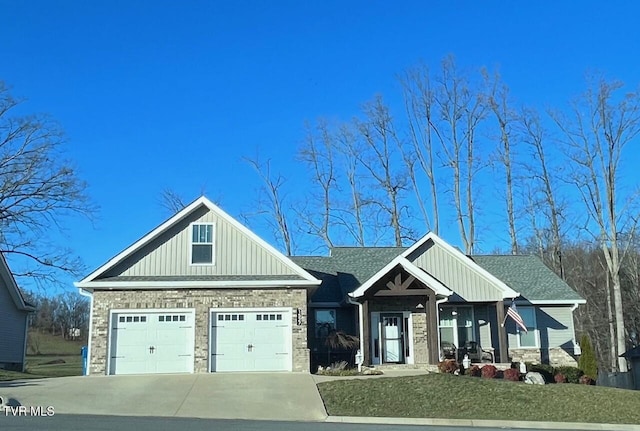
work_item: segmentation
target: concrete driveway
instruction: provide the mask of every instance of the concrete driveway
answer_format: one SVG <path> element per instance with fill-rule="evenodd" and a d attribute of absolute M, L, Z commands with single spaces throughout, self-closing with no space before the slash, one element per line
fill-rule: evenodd
<path fill-rule="evenodd" d="M 213 374 L 72 377 L 49 379 L 0 382 L 0 395 L 9 404 L 40 407 L 53 406 L 56 414 L 95 414 L 141 416 L 169 416 L 202 418 L 324 421 L 327 415 L 312 376 L 308 374 L 294 373 L 237 373 Z"/>

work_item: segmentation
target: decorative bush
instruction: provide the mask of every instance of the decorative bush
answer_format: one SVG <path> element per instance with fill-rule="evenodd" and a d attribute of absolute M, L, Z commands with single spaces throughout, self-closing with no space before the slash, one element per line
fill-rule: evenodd
<path fill-rule="evenodd" d="M 508 368 L 510 369 L 506 369 L 503 373 L 503 377 L 505 380 L 512 381 L 519 381 L 520 379 L 520 373 L 518 369 L 514 368 Z"/>
<path fill-rule="evenodd" d="M 579 383 L 582 384 L 589 385 L 593 385 L 595 384 L 595 380 L 589 376 L 587 375 L 582 375 L 579 379 Z"/>
<path fill-rule="evenodd" d="M 568 366 L 561 366 L 555 368 L 555 373 L 564 375 L 568 383 L 579 383 L 580 377 L 584 374 L 582 370 L 576 367 Z"/>
<path fill-rule="evenodd" d="M 438 368 L 441 373 L 445 373 L 454 374 L 458 369 L 459 371 L 459 366 L 457 362 L 453 359 L 449 359 L 442 361 L 438 364 Z"/>
<path fill-rule="evenodd" d="M 495 366 L 491 365 L 486 365 L 481 368 L 481 375 L 483 378 L 487 378 L 492 379 L 496 377 L 498 373 L 497 369 Z"/>
<path fill-rule="evenodd" d="M 559 373 L 554 376 L 555 383 L 566 383 L 567 381 L 567 379 L 563 374 Z"/>
<path fill-rule="evenodd" d="M 580 340 L 581 353 L 580 357 L 578 361 L 578 368 L 582 370 L 584 374 L 594 379 L 597 377 L 597 362 L 594 349 L 593 349 L 588 336 L 585 333 Z"/>
<path fill-rule="evenodd" d="M 537 372 L 541 374 L 547 383 L 550 383 L 554 381 L 554 370 L 553 366 L 545 364 L 526 363 L 528 373 L 529 372 Z"/>
<path fill-rule="evenodd" d="M 473 365 L 467 370 L 467 374 L 470 376 L 475 377 L 480 377 L 481 375 L 481 368 L 477 365 Z"/>

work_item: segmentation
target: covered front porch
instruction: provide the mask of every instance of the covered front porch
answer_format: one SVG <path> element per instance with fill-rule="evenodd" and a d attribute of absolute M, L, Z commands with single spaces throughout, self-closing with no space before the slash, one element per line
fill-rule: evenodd
<path fill-rule="evenodd" d="M 504 304 L 502 300 L 478 302 L 466 301 L 421 269 L 407 261 L 399 262 L 365 288 L 354 292 L 353 299 L 359 303 L 361 347 L 364 365 L 388 366 L 433 365 L 448 357 L 460 361 L 467 355 L 471 362 L 486 362 L 495 363 L 508 361 L 507 337 L 505 329 L 500 324 L 504 319 Z"/>

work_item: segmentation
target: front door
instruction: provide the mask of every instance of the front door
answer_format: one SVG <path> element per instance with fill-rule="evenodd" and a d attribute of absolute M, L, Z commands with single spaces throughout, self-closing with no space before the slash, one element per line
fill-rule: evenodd
<path fill-rule="evenodd" d="M 382 344 L 382 359 L 383 363 L 404 363 L 404 350 L 403 341 L 404 337 L 403 328 L 403 314 L 381 314 Z"/>

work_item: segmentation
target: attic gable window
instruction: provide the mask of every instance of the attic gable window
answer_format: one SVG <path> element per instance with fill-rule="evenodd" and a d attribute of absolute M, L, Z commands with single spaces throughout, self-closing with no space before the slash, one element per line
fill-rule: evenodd
<path fill-rule="evenodd" d="M 205 223 L 201 224 L 192 224 L 191 249 L 191 264 L 202 265 L 209 265 L 213 264 L 213 236 L 214 225 L 210 223 Z"/>

